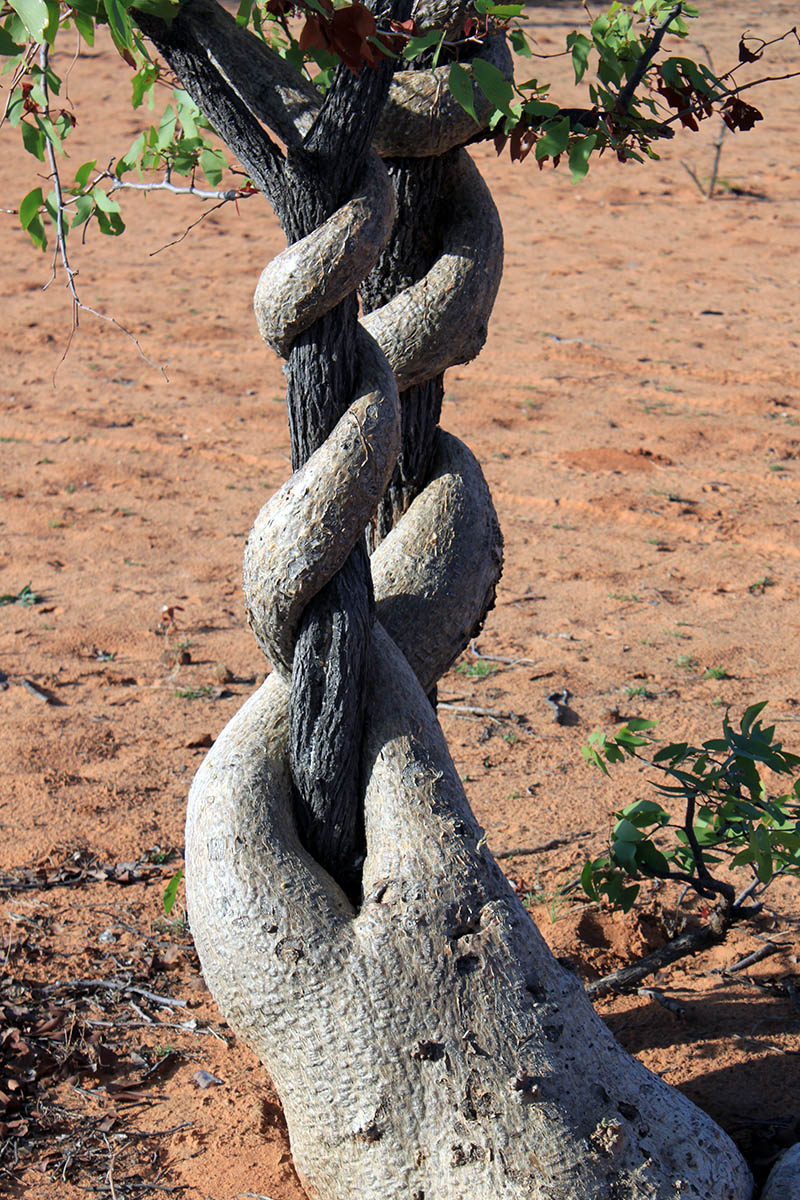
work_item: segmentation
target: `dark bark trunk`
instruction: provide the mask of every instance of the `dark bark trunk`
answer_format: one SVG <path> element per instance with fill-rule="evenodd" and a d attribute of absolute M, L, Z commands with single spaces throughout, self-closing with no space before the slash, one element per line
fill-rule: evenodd
<path fill-rule="evenodd" d="M 354 550 L 338 575 L 310 601 L 302 620 L 295 651 L 290 716 L 290 756 L 300 831 L 310 852 L 353 895 L 357 894 L 359 861 L 363 856 L 363 821 L 360 815 L 359 749 L 363 722 L 364 675 L 374 610 L 367 553 L 361 545 Z M 390 84 L 393 67 L 388 59 L 357 77 L 342 65 L 301 148 L 289 148 L 286 160 L 206 54 L 193 29 L 193 8 L 190 0 L 169 27 L 153 16 L 136 14 L 141 27 L 179 77 L 183 85 L 270 200 L 291 244 L 313 231 L 349 196 L 363 169 L 375 127 Z M 286 370 L 293 466 L 297 468 L 324 442 L 352 399 L 359 366 L 356 342 L 358 314 L 355 298 L 351 295 L 318 320 L 293 342 Z M 380 8 L 402 19 L 410 8 L 408 0 Z M 194 19 L 204 20 L 201 4 Z"/>
<path fill-rule="evenodd" d="M 386 165 L 395 190 L 398 214 L 392 237 L 373 271 L 361 287 L 361 295 L 365 313 L 379 308 L 399 292 L 424 276 L 440 253 L 443 227 L 446 218 L 441 205 L 441 182 L 449 155 L 427 158 L 386 160 Z M 377 514 L 371 537 L 373 547 L 385 537 L 427 482 L 436 448 L 435 434 L 439 421 L 444 390 L 442 374 L 400 393 L 402 429 L 401 450 L 386 494 Z"/>

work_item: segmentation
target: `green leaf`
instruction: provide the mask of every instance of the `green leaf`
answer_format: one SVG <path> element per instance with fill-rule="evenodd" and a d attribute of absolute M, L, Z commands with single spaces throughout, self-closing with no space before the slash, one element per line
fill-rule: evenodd
<path fill-rule="evenodd" d="M 530 116 L 537 116 L 547 118 L 557 116 L 560 110 L 558 105 L 549 102 L 538 100 L 533 98 L 526 101 L 523 107 L 523 111 Z"/>
<path fill-rule="evenodd" d="M 532 52 L 530 46 L 523 30 L 521 29 L 513 29 L 510 33 L 509 38 L 513 51 L 521 57 L 532 57 Z"/>
<path fill-rule="evenodd" d="M 92 195 L 99 210 L 108 213 L 120 213 L 120 207 L 118 203 L 112 200 L 101 187 L 97 186 L 92 190 Z"/>
<path fill-rule="evenodd" d="M 11 7 L 19 16 L 32 38 L 40 44 L 44 39 L 44 32 L 49 23 L 50 17 L 45 0 L 9 0 Z"/>
<path fill-rule="evenodd" d="M 616 824 L 613 831 L 613 836 L 615 840 L 635 843 L 641 841 L 643 835 L 640 829 L 629 820 L 623 816 Z"/>
<path fill-rule="evenodd" d="M 137 108 L 141 105 L 146 95 L 151 92 L 158 77 L 158 68 L 152 62 L 144 62 L 132 78 L 132 108 Z"/>
<path fill-rule="evenodd" d="M 53 225 L 57 225 L 58 217 L 58 198 L 55 191 L 51 190 L 44 202 L 46 211 Z"/>
<path fill-rule="evenodd" d="M 616 840 L 611 842 L 611 854 L 614 861 L 626 870 L 632 873 L 635 871 L 635 864 L 637 848 L 635 843 L 623 840 Z"/>
<path fill-rule="evenodd" d="M 72 228 L 77 227 L 86 222 L 91 215 L 95 207 L 92 195 L 80 195 L 75 202 L 75 215 L 72 221 Z"/>
<path fill-rule="evenodd" d="M 607 777 L 609 774 L 608 769 L 598 753 L 592 746 L 588 745 L 581 746 L 581 752 L 587 764 L 597 766 Z"/>
<path fill-rule="evenodd" d="M 169 915 L 175 903 L 179 887 L 184 874 L 183 869 L 179 869 L 176 873 L 170 880 L 163 894 L 163 909 L 165 914 Z"/>
<path fill-rule="evenodd" d="M 570 129 L 569 117 L 565 117 L 547 128 L 537 143 L 535 151 L 536 159 L 540 161 L 547 157 L 555 157 L 563 153 L 568 144 Z"/>
<path fill-rule="evenodd" d="M 589 160 L 592 152 L 597 142 L 597 134 L 591 134 L 574 142 L 569 148 L 569 164 L 573 183 L 578 183 L 585 177 L 589 169 Z"/>
<path fill-rule="evenodd" d="M 576 84 L 580 82 L 588 67 L 590 54 L 593 44 L 591 40 L 583 34 L 574 31 L 567 36 L 566 43 L 567 47 L 571 52 Z"/>
<path fill-rule="evenodd" d="M 580 880 L 581 886 L 588 897 L 595 902 L 598 900 L 598 895 L 594 885 L 594 865 L 592 861 L 587 861 L 584 865 L 581 873 Z"/>
<path fill-rule="evenodd" d="M 741 724 L 741 731 L 744 736 L 747 737 L 755 720 L 768 704 L 768 700 L 749 706 L 745 711 L 742 717 Z"/>
<path fill-rule="evenodd" d="M 45 0 L 48 13 L 48 21 L 43 32 L 44 39 L 52 46 L 55 40 L 58 30 L 61 11 L 58 0 Z"/>
<path fill-rule="evenodd" d="M 207 147 L 201 151 L 199 158 L 201 170 L 212 187 L 218 187 L 222 180 L 224 171 L 228 168 L 224 153 L 218 149 Z"/>
<path fill-rule="evenodd" d="M 46 140 L 44 134 L 39 127 L 28 121 L 23 121 L 20 126 L 21 130 L 22 138 L 25 149 L 44 163 Z"/>
<path fill-rule="evenodd" d="M 131 23 L 124 3 L 120 0 L 104 0 L 104 6 L 113 40 L 118 49 L 132 49 L 134 45 Z"/>
<path fill-rule="evenodd" d="M 633 824 L 640 828 L 655 824 L 664 825 L 669 822 L 670 816 L 662 806 L 655 802 L 646 800 L 639 800 L 622 809 L 619 815 L 626 818 Z"/>
<path fill-rule="evenodd" d="M 403 57 L 410 61 L 416 58 L 426 50 L 437 44 L 441 40 L 442 36 L 441 32 L 437 30 L 431 30 L 421 35 L 410 38 L 405 47 L 403 53 Z"/>
<path fill-rule="evenodd" d="M 44 251 L 47 245 L 47 241 L 44 224 L 38 213 L 31 221 L 27 227 L 27 232 L 36 247 Z"/>
<path fill-rule="evenodd" d="M 657 726 L 657 721 L 640 718 L 631 718 L 626 723 L 624 728 L 636 732 L 646 731 Z"/>
<path fill-rule="evenodd" d="M 95 30 L 94 19 L 86 14 L 81 12 L 73 8 L 72 17 L 75 27 L 83 40 L 90 46 L 94 45 Z"/>
<path fill-rule="evenodd" d="M 96 166 L 96 160 L 90 160 L 79 167 L 75 173 L 75 184 L 77 188 L 82 189 L 88 181 L 90 175 Z"/>
<path fill-rule="evenodd" d="M 511 107 L 514 96 L 514 88 L 497 67 L 481 59 L 474 59 L 472 65 L 473 77 L 489 101 L 500 111 L 513 120 L 518 116 L 519 106 L 515 109 Z"/>
<path fill-rule="evenodd" d="M 62 140 L 62 136 L 56 129 L 50 118 L 44 115 L 36 114 L 34 119 L 42 132 L 51 143 L 56 151 L 61 154 L 65 153 L 63 147 Z"/>
<path fill-rule="evenodd" d="M 145 146 L 145 134 L 143 132 L 138 135 L 125 155 L 118 159 L 114 166 L 114 172 L 117 177 L 122 178 L 124 174 L 138 166 L 138 162 Z"/>
<path fill-rule="evenodd" d="M 156 133 L 155 142 L 151 139 L 151 143 L 157 149 L 162 150 L 166 148 L 172 140 L 174 136 L 177 123 L 177 111 L 169 104 L 163 114 Z"/>
<path fill-rule="evenodd" d="M 177 15 L 179 7 L 179 0 L 132 0 L 131 7 L 157 17 L 169 26 Z"/>
<path fill-rule="evenodd" d="M 500 20 L 506 20 L 518 17 L 522 14 L 524 8 L 524 4 L 491 4 L 484 10 L 488 15 L 493 16 Z"/>
<path fill-rule="evenodd" d="M 755 858 L 756 870 L 759 881 L 763 883 L 768 883 L 772 877 L 773 871 L 772 849 L 767 832 L 763 827 L 759 826 L 752 830 L 750 841 L 750 846 Z"/>
<path fill-rule="evenodd" d="M 479 124 L 475 109 L 473 85 L 471 76 L 464 68 L 454 61 L 450 66 L 448 83 L 450 91 L 454 98 L 475 122 Z"/>
<path fill-rule="evenodd" d="M 645 873 L 652 873 L 656 875 L 666 875 L 669 871 L 669 862 L 663 853 L 649 840 L 644 840 L 636 846 L 636 865 Z"/>
<path fill-rule="evenodd" d="M 30 192 L 24 197 L 19 206 L 19 217 L 22 228 L 27 230 L 31 223 L 38 214 L 43 202 L 43 193 L 40 186 Z"/>
<path fill-rule="evenodd" d="M 0 26 L 0 56 L 10 58 L 15 57 L 24 51 L 24 46 L 15 43 L 8 31 L 2 26 Z"/>

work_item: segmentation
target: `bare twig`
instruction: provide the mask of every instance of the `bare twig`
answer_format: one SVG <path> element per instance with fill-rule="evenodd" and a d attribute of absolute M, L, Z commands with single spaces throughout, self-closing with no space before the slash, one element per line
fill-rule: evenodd
<path fill-rule="evenodd" d="M 699 177 L 692 167 L 685 160 L 681 159 L 680 164 L 687 172 L 697 187 L 703 197 L 707 199 L 706 189 Z"/>
<path fill-rule="evenodd" d="M 720 131 L 717 138 L 714 143 L 715 153 L 712 166 L 712 170 L 707 192 L 707 199 L 713 199 L 714 192 L 718 176 L 720 160 L 723 142 L 728 131 L 728 127 L 725 121 L 723 120 L 720 127 Z"/>
<path fill-rule="evenodd" d="M 778 952 L 782 947 L 774 942 L 768 941 L 754 951 L 745 956 L 730 966 L 724 968 L 725 973 L 731 973 L 746 969 L 748 967 Z"/>
<path fill-rule="evenodd" d="M 65 205 L 54 145 L 51 138 L 45 133 L 45 141 L 51 181 L 56 200 L 56 234 L 57 244 L 56 261 L 60 260 L 65 274 L 73 305 L 73 318 L 72 327 L 65 349 L 53 375 L 66 358 L 79 325 L 80 312 L 86 312 L 105 322 L 112 324 L 134 343 L 140 355 L 148 365 L 160 370 L 166 380 L 166 371 L 147 356 L 136 336 L 116 319 L 100 312 L 85 304 L 80 298 L 75 281 L 77 272 L 71 265 L 67 249 L 64 219 Z M 47 75 L 49 46 L 45 41 L 40 47 L 39 60 L 41 71 L 40 85 L 45 99 L 45 116 L 50 117 Z M 45 288 L 55 279 L 55 264 L 53 274 Z"/>
<path fill-rule="evenodd" d="M 93 979 L 73 979 L 71 980 L 62 980 L 46 985 L 41 989 L 44 994 L 51 994 L 58 991 L 68 989 L 81 991 L 104 990 L 124 992 L 130 992 L 156 1003 L 169 1007 L 186 1008 L 187 1001 L 165 996 L 150 991 L 133 984 L 113 980 Z"/>
<path fill-rule="evenodd" d="M 683 1020 L 687 1017 L 686 1009 L 677 1001 L 663 992 L 656 989 L 643 987 L 637 989 L 637 994 L 655 1001 L 679 1019 Z"/>
<path fill-rule="evenodd" d="M 737 1041 L 752 1045 L 760 1050 L 767 1050 L 774 1052 L 795 1056 L 800 1055 L 800 1050 L 793 1050 L 787 1047 L 782 1046 L 755 1037 L 734 1033 L 733 1036 Z"/>
<path fill-rule="evenodd" d="M 498 606 L 506 606 L 537 601 L 546 599 L 546 596 L 536 593 L 526 593 L 513 599 L 500 601 Z"/>
<path fill-rule="evenodd" d="M 484 661 L 495 662 L 507 665 L 516 665 L 520 664 L 529 665 L 537 665 L 539 660 L 533 660 L 526 658 L 513 658 L 488 655 L 481 652 L 478 648 L 474 638 L 470 645 L 470 652 L 476 659 Z"/>
<path fill-rule="evenodd" d="M 488 718 L 499 721 L 518 723 L 520 718 L 514 713 L 478 706 L 459 705 L 441 702 L 437 704 L 437 709 L 453 712 L 456 716 L 479 718 Z"/>
<path fill-rule="evenodd" d="M 107 1179 L 112 1200 L 117 1200 L 117 1196 L 114 1183 L 113 1174 L 113 1168 L 115 1155 L 115 1151 L 113 1151 L 105 1133 L 103 1133 L 103 1139 L 108 1150 L 109 1157 L 107 1173 Z"/>
<path fill-rule="evenodd" d="M 170 1136 L 182 1130 L 194 1127 L 195 1123 L 192 1121 L 187 1121 L 163 1130 L 158 1130 L 146 1131 L 135 1129 L 126 1129 L 126 1139 L 146 1139 Z"/>
<path fill-rule="evenodd" d="M 125 189 L 147 192 L 158 191 L 166 191 L 179 195 L 191 195 L 204 200 L 216 200 L 228 202 L 259 193 L 241 189 L 233 189 L 209 191 L 198 188 L 192 183 L 188 185 L 177 185 L 172 183 L 168 176 L 158 181 L 137 183 L 121 179 L 111 171 L 107 171 L 100 174 L 94 182 L 96 183 L 107 177 L 110 181 L 109 194 L 115 191 Z"/>
<path fill-rule="evenodd" d="M 27 678 L 23 678 L 20 682 L 27 691 L 36 698 L 49 704 L 54 704 L 54 697 L 46 690 L 35 684 Z"/>
<path fill-rule="evenodd" d="M 717 912 L 710 922 L 701 928 L 683 933 L 655 951 L 629 966 L 620 969 L 598 980 L 586 985 L 586 993 L 594 1001 L 611 993 L 623 994 L 636 990 L 642 980 L 683 957 L 697 953 L 711 945 L 723 941 L 729 926 Z"/>
<path fill-rule="evenodd" d="M 171 247 L 179 244 L 188 237 L 192 230 L 214 212 L 225 205 L 229 201 L 225 198 L 205 211 L 194 221 L 189 224 L 178 237 L 162 245 L 155 250 L 149 252 L 149 256 L 152 257 Z"/>

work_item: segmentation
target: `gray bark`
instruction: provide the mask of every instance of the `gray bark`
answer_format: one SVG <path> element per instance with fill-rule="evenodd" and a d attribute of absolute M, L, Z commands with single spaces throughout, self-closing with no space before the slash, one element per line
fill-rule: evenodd
<path fill-rule="evenodd" d="M 744 1200 L 752 1194 L 749 1173 L 734 1146 L 708 1117 L 626 1055 L 593 1011 L 578 980 L 557 964 L 484 846 L 429 704 L 396 642 L 376 627 L 370 671 L 364 756 L 367 842 L 363 905 L 358 913 L 299 843 L 291 815 L 286 744 L 288 693 L 280 673 L 274 672 L 218 739 L 192 786 L 186 847 L 190 921 L 207 979 L 227 1020 L 265 1061 L 285 1106 L 295 1164 L 310 1196 L 333 1200 L 536 1198 L 540 1200 Z M 405 628 L 418 644 L 419 625 Z"/>
<path fill-rule="evenodd" d="M 770 1173 L 761 1196 L 761 1200 L 800 1200 L 800 1144 L 799 1142 L 782 1154 L 772 1169 Z"/>

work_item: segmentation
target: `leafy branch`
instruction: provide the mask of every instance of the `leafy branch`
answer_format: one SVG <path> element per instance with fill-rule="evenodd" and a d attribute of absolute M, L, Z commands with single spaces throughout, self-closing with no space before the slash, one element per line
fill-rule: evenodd
<path fill-rule="evenodd" d="M 800 757 L 786 751 L 775 737 L 775 725 L 765 726 L 758 720 L 767 702 L 747 707 L 736 729 L 725 715 L 721 738 L 712 738 L 697 746 L 684 742 L 667 744 L 654 751 L 653 721 L 635 718 L 610 737 L 597 730 L 581 750 L 587 762 L 608 776 L 610 767 L 632 758 L 656 770 L 662 779 L 653 783 L 665 803 L 642 798 L 616 812 L 608 852 L 586 863 L 573 889 L 580 886 L 590 899 L 628 912 L 637 900 L 643 878 L 673 881 L 715 904 L 704 909 L 705 923 L 678 936 L 638 961 L 586 987 L 591 997 L 635 989 L 643 979 L 681 958 L 724 940 L 733 924 L 755 917 L 762 909 L 761 896 L 776 878 L 800 873 Z M 791 789 L 783 795 L 769 796 L 765 774 L 796 776 Z M 739 888 L 719 874 L 724 866 L 745 871 L 749 877 Z"/>
<path fill-rule="evenodd" d="M 759 718 L 767 702 L 747 707 L 736 729 L 725 714 L 721 738 L 712 738 L 697 746 L 685 742 L 666 744 L 651 754 L 642 752 L 656 745 L 650 733 L 656 722 L 632 719 L 611 738 L 599 731 L 592 734 L 582 751 L 587 762 L 608 775 L 610 766 L 633 758 L 655 769 L 662 778 L 652 784 L 665 803 L 641 798 L 616 813 L 608 852 L 584 865 L 579 884 L 590 899 L 629 911 L 638 897 L 642 878 L 679 882 L 703 898 L 716 902 L 709 924 L 713 940 L 721 940 L 733 923 L 755 916 L 763 908 L 759 898 L 778 876 L 800 875 L 800 777 L 796 777 L 790 792 L 771 798 L 763 773 L 798 776 L 800 757 L 786 751 L 775 737 L 775 725 L 764 726 Z M 751 878 L 740 889 L 719 874 L 723 868 L 745 870 Z"/>
<path fill-rule="evenodd" d="M 740 96 L 761 82 L 794 77 L 798 71 L 739 84 L 737 73 L 743 65 L 761 61 L 770 48 L 790 37 L 800 46 L 796 28 L 769 40 L 743 34 L 739 44 L 739 62 L 721 75 L 685 56 L 662 57 L 667 37 L 685 38 L 697 10 L 684 0 L 614 0 L 606 13 L 588 14 L 588 26 L 569 33 L 563 53 L 571 55 L 576 84 L 586 82 L 589 105 L 568 109 L 550 99 L 550 85 L 535 78 L 518 81 L 479 55 L 487 37 L 503 33 L 521 58 L 541 58 L 533 38 L 523 27 L 524 3 L 475 0 L 454 27 L 420 27 L 413 21 L 378 21 L 362 0 L 240 0 L 236 22 L 268 47 L 273 65 L 279 61 L 323 98 L 340 62 L 356 75 L 390 56 L 402 67 L 445 67 L 450 94 L 475 121 L 475 140 L 492 137 L 499 153 L 508 146 L 513 162 L 532 154 L 539 167 L 567 159 L 574 181 L 584 178 L 593 160 L 610 150 L 622 162 L 657 158 L 657 142 L 673 136 L 676 122 L 693 131 L 716 110 L 730 129 L 751 129 L 763 116 Z M 48 166 L 49 195 L 39 185 L 28 192 L 17 206 L 20 222 L 38 248 L 46 251 L 49 233 L 55 240 L 54 267 L 64 271 L 73 306 L 73 334 L 81 311 L 105 318 L 81 301 L 67 248 L 68 234 L 79 228 L 84 239 L 90 226 L 107 236 L 118 236 L 126 229 L 117 193 L 127 190 L 168 191 L 222 204 L 238 201 L 256 190 L 249 178 L 234 186 L 222 187 L 223 176 L 232 169 L 207 122 L 185 92 L 175 87 L 160 117 L 140 133 L 129 150 L 102 172 L 94 160 L 79 166 L 70 184 L 62 176 L 65 143 L 78 119 L 70 104 L 58 104 L 62 83 L 49 58 L 58 36 L 73 29 L 83 44 L 93 45 L 98 28 L 106 25 L 118 54 L 131 70 L 132 108 L 153 107 L 156 87 L 174 83 L 137 26 L 154 16 L 169 26 L 179 11 L 179 0 L 0 0 L 0 59 L 9 82 L 0 121 L 18 130 L 26 151 Z M 478 102 L 492 106 L 487 131 L 477 117 Z M 209 188 L 197 184 L 201 174 Z"/>

